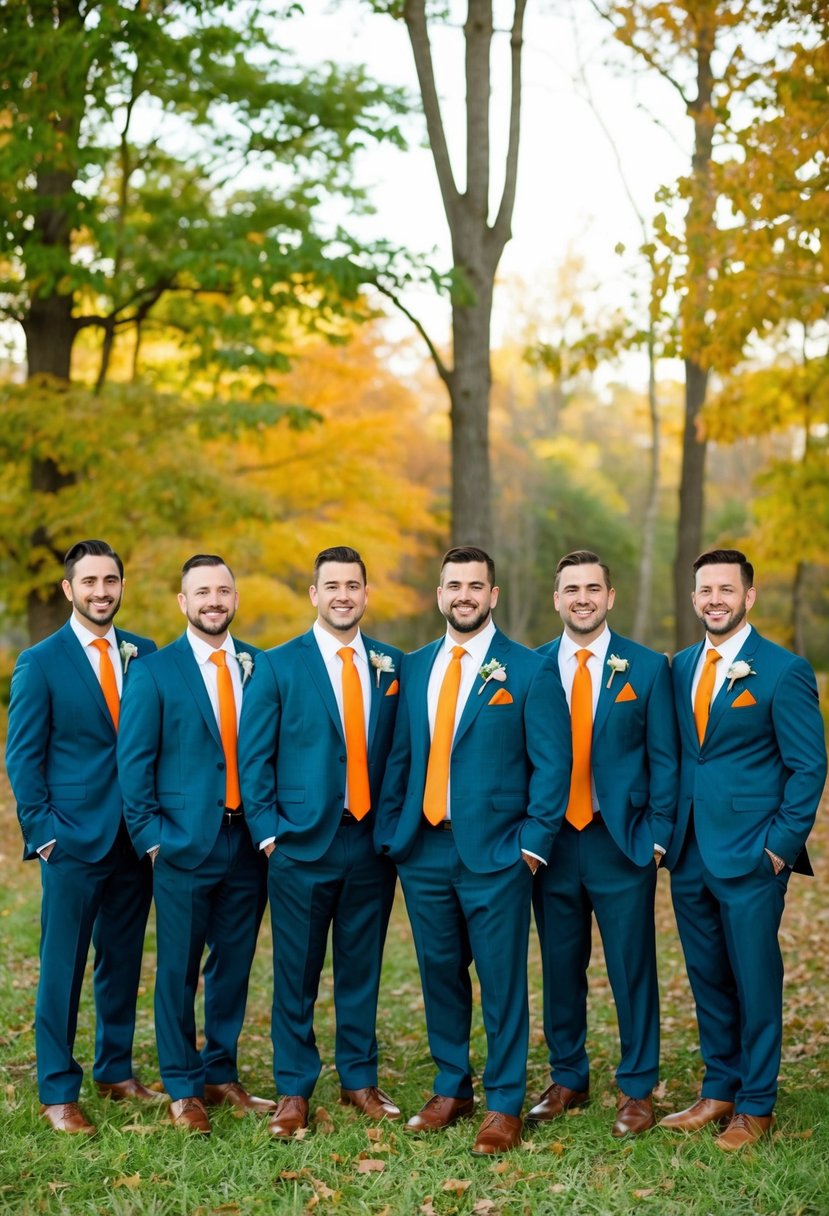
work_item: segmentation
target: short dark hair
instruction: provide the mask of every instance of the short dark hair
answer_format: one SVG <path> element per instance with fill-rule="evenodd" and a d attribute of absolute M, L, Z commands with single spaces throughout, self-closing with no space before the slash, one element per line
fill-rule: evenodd
<path fill-rule="evenodd" d="M 754 586 L 754 568 L 743 552 L 735 549 L 716 549 L 701 554 L 693 564 L 694 582 L 697 573 L 702 567 L 715 564 L 734 564 L 740 567 L 741 579 L 746 590 Z"/>
<path fill-rule="evenodd" d="M 491 587 L 495 585 L 495 564 L 491 556 L 481 548 L 474 546 L 458 546 L 449 549 L 444 555 L 441 563 L 440 572 L 441 582 L 444 568 L 449 563 L 463 564 L 477 562 L 484 563 L 487 568 Z"/>
<path fill-rule="evenodd" d="M 587 550 L 577 550 L 569 553 L 561 558 L 557 564 L 555 571 L 555 590 L 558 590 L 561 574 L 568 567 L 590 564 L 596 564 L 600 566 L 604 574 L 607 589 L 610 590 L 612 586 L 610 571 L 608 565 L 601 560 L 595 552 Z"/>
<path fill-rule="evenodd" d="M 106 541 L 89 539 L 77 542 L 68 549 L 64 557 L 64 576 L 66 580 L 71 582 L 76 566 L 81 559 L 87 556 L 102 556 L 111 558 L 117 566 L 121 580 L 124 578 L 124 566 L 121 558 Z"/>
<path fill-rule="evenodd" d="M 364 584 L 367 584 L 367 575 L 365 563 L 356 549 L 348 546 L 333 546 L 321 551 L 315 558 L 313 569 L 313 586 L 317 585 L 320 567 L 324 564 L 332 562 L 358 565 L 361 571 Z"/>
<path fill-rule="evenodd" d="M 213 554 L 196 554 L 185 561 L 182 567 L 181 574 L 182 584 L 187 574 L 193 569 L 201 567 L 216 567 L 223 566 L 227 568 L 235 584 L 235 577 L 232 570 L 224 558 L 219 555 Z"/>

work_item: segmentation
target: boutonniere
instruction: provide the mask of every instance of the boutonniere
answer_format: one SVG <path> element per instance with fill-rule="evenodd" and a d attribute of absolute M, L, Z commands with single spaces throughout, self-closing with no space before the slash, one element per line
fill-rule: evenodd
<path fill-rule="evenodd" d="M 481 667 L 478 674 L 484 681 L 482 685 L 478 690 L 478 696 L 482 693 L 487 684 L 492 680 L 502 682 L 506 680 L 507 674 L 505 666 L 496 659 L 492 658 Z"/>
<path fill-rule="evenodd" d="M 134 644 L 126 640 L 121 640 L 119 647 L 119 651 L 122 661 L 123 669 L 123 673 L 126 674 L 130 660 L 134 658 L 138 655 L 138 647 Z"/>
<path fill-rule="evenodd" d="M 241 682 L 243 687 L 251 675 L 254 667 L 253 657 L 247 652 L 236 652 L 235 656 L 240 666 L 242 674 Z"/>
<path fill-rule="evenodd" d="M 371 666 L 375 668 L 376 676 L 376 687 L 379 687 L 381 674 L 386 673 L 393 674 L 395 670 L 394 663 L 392 657 L 384 653 L 370 650 L 369 657 Z"/>
<path fill-rule="evenodd" d="M 749 663 L 743 660 L 739 660 L 731 664 L 727 670 L 725 678 L 729 681 L 727 687 L 727 691 L 730 692 L 736 680 L 757 674 L 751 667 Z"/>
<path fill-rule="evenodd" d="M 617 673 L 624 673 L 629 669 L 630 663 L 628 659 L 622 658 L 612 653 L 606 662 L 611 672 L 605 688 L 610 689 L 614 678 Z"/>

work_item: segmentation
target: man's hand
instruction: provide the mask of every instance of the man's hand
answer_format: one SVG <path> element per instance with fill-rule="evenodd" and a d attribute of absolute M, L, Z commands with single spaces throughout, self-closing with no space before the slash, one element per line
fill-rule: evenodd
<path fill-rule="evenodd" d="M 654 850 L 654 861 L 657 868 L 659 867 L 665 854 L 658 850 Z"/>
<path fill-rule="evenodd" d="M 541 863 L 538 858 L 531 855 L 523 851 L 522 852 L 522 857 L 530 869 L 534 876 Z"/>
<path fill-rule="evenodd" d="M 268 859 L 274 851 L 276 847 L 275 842 L 272 841 L 265 845 L 262 850 Z"/>
<path fill-rule="evenodd" d="M 772 863 L 774 870 L 775 876 L 781 873 L 782 870 L 786 868 L 786 864 L 785 859 L 775 854 L 767 848 L 764 850 Z"/>
<path fill-rule="evenodd" d="M 154 866 L 157 856 L 160 850 L 160 846 L 157 845 L 148 850 L 148 856 L 150 857 L 151 863 Z"/>
<path fill-rule="evenodd" d="M 44 862 L 48 861 L 56 842 L 54 840 L 38 851 L 38 854 Z"/>

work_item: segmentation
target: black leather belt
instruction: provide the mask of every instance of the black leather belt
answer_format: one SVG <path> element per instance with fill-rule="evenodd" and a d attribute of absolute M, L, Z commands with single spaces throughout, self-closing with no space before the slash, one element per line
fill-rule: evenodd
<path fill-rule="evenodd" d="M 222 822 L 224 826 L 229 826 L 235 824 L 241 824 L 244 820 L 244 814 L 241 809 L 231 810 L 225 806 L 222 817 Z"/>
<path fill-rule="evenodd" d="M 452 831 L 452 823 L 450 819 L 446 818 L 433 825 L 428 819 L 425 824 L 430 830 L 439 831 Z"/>
<path fill-rule="evenodd" d="M 343 810 L 341 818 L 341 824 L 355 824 L 360 821 L 348 810 Z"/>

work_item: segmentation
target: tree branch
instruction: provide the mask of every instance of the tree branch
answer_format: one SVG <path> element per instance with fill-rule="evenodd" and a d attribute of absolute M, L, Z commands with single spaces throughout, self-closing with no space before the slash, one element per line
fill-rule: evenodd
<path fill-rule="evenodd" d="M 451 230 L 457 224 L 460 198 L 452 170 L 436 85 L 425 11 L 425 0 L 405 0 L 404 17 L 413 53 L 421 94 L 428 135 L 443 203 Z"/>
<path fill-rule="evenodd" d="M 510 39 L 511 79 L 511 91 L 508 147 L 506 156 L 505 177 L 501 201 L 493 228 L 495 238 L 502 250 L 511 235 L 511 225 L 516 195 L 521 115 L 523 28 L 526 0 L 515 0 L 514 16 Z"/>
<path fill-rule="evenodd" d="M 380 293 L 390 300 L 395 307 L 405 316 L 420 334 L 424 341 L 440 378 L 449 389 L 453 372 L 447 367 L 421 321 L 403 304 L 398 294 L 375 279 L 372 284 Z"/>

